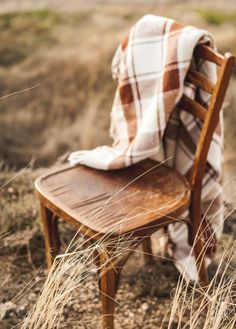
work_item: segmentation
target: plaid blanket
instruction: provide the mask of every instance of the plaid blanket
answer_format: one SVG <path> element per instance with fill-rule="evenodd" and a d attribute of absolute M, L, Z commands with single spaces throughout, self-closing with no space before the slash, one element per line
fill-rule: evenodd
<path fill-rule="evenodd" d="M 114 142 L 112 147 L 102 146 L 89 151 L 79 151 L 71 153 L 69 160 L 72 165 L 83 164 L 95 168 L 105 170 L 123 168 L 146 158 L 155 156 L 160 161 L 169 159 L 167 164 L 184 175 L 188 175 L 192 166 L 194 153 L 202 124 L 190 114 L 176 106 L 184 93 L 191 98 L 196 98 L 204 105 L 208 104 L 211 95 L 184 81 L 190 66 L 205 74 L 214 83 L 216 79 L 216 69 L 215 65 L 206 61 L 194 62 L 193 53 L 196 44 L 205 43 L 214 48 L 212 37 L 206 31 L 190 26 L 184 26 L 171 19 L 150 15 L 146 15 L 133 26 L 116 51 L 112 63 L 112 74 L 118 83 L 111 114 L 111 123 L 110 132 Z M 221 183 L 223 138 L 222 133 L 222 117 L 213 138 L 208 155 L 206 172 L 203 183 L 202 200 L 202 209 L 206 229 L 205 234 L 212 239 L 207 252 L 209 261 L 214 253 L 216 242 L 221 234 L 223 221 Z M 197 280 L 197 274 L 194 262 L 194 257 L 188 257 L 191 248 L 188 244 L 188 231 L 186 225 L 177 223 L 169 226 L 170 239 L 169 243 L 177 266 L 182 273 L 186 270 L 185 276 Z M 183 216 L 188 216 L 187 212 Z"/>

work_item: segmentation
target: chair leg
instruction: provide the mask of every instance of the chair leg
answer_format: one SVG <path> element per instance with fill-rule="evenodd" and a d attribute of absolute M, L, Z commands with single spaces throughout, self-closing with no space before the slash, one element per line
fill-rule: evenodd
<path fill-rule="evenodd" d="M 204 247 L 204 243 L 201 238 L 199 235 L 195 242 L 194 246 L 194 250 L 196 261 L 199 277 L 199 281 L 204 285 L 208 285 L 209 280 L 208 277 L 208 273 L 206 267 L 205 256 Z"/>
<path fill-rule="evenodd" d="M 142 243 L 142 247 L 143 249 L 145 262 L 146 264 L 150 264 L 154 262 L 154 259 L 152 251 L 151 242 L 151 237 L 147 237 L 149 238 L 145 238 L 145 239 Z"/>
<path fill-rule="evenodd" d="M 47 265 L 48 269 L 52 266 L 54 258 L 55 258 L 58 253 L 60 248 L 60 244 L 58 228 L 58 217 L 54 214 L 47 208 L 41 202 L 41 213 L 44 230 L 45 249 Z"/>
<path fill-rule="evenodd" d="M 100 257 L 101 261 L 100 264 L 101 264 L 99 284 L 101 301 L 102 303 L 103 327 L 103 329 L 113 329 L 114 327 L 114 317 L 115 305 L 116 283 L 116 274 L 115 270 L 112 266 L 112 264 L 107 264 L 107 259 L 105 260 L 104 254 L 101 254 Z"/>
<path fill-rule="evenodd" d="M 199 186 L 195 186 L 194 191 L 193 189 L 192 197 L 189 210 L 190 210 L 191 227 L 190 228 L 190 242 L 193 246 L 196 262 L 196 264 L 199 276 L 199 280 L 202 285 L 208 285 L 208 276 L 205 259 L 205 249 L 206 243 L 203 238 L 203 232 L 201 210 L 201 189 Z"/>

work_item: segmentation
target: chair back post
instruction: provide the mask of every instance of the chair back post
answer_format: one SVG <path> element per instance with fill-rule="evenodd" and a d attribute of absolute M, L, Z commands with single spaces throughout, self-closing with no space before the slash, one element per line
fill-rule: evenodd
<path fill-rule="evenodd" d="M 202 183 L 206 168 L 207 156 L 214 132 L 219 122 L 219 117 L 223 102 L 226 93 L 235 59 L 233 55 L 227 52 L 223 58 L 220 54 L 218 58 L 216 54 L 212 53 L 212 61 L 221 66 L 220 67 L 216 84 L 212 94 L 210 102 L 202 128 L 199 139 L 194 158 L 194 161 L 190 178 L 191 194 L 190 214 L 192 221 L 192 236 L 193 240 L 197 236 L 201 237 L 201 197 Z M 206 54 L 206 48 L 202 47 L 203 51 L 198 52 L 199 56 L 204 58 Z M 208 53 L 207 59 L 210 60 Z M 192 240 L 191 243 L 195 243 Z"/>

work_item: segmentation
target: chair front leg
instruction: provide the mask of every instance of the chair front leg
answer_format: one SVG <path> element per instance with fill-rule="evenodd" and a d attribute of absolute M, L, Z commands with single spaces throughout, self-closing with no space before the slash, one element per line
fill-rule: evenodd
<path fill-rule="evenodd" d="M 54 259 L 58 253 L 60 248 L 60 244 L 58 228 L 58 217 L 41 203 L 41 213 L 44 231 L 45 249 L 46 258 L 48 270 L 52 266 Z"/>
<path fill-rule="evenodd" d="M 103 329 L 113 329 L 114 327 L 114 317 L 115 305 L 116 283 L 116 274 L 115 269 L 112 264 L 110 260 L 107 257 L 107 253 L 101 253 L 100 256 L 100 271 L 99 269 L 100 276 L 99 280 L 100 296 L 102 304 L 103 325 Z"/>

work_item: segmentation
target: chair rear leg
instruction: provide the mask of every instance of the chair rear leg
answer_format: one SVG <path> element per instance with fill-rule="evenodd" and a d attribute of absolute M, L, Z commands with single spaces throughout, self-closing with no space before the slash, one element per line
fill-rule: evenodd
<path fill-rule="evenodd" d="M 112 265 L 107 263 L 111 263 L 104 259 L 106 258 L 101 253 L 100 258 L 101 259 L 100 266 L 100 275 L 99 282 L 100 294 L 102 305 L 103 325 L 103 329 L 114 329 L 114 317 L 115 305 L 116 283 L 116 274 L 115 270 Z"/>
<path fill-rule="evenodd" d="M 206 247 L 206 243 L 203 237 L 203 226 L 201 212 L 201 188 L 198 186 L 196 186 L 192 194 L 192 197 L 189 210 L 190 210 L 191 227 L 189 232 L 190 234 L 190 243 L 193 247 L 194 252 L 196 261 L 197 271 L 198 269 L 199 280 L 202 285 L 208 285 L 208 276 L 205 259 Z"/>
<path fill-rule="evenodd" d="M 60 248 L 60 244 L 58 228 L 58 217 L 41 203 L 41 213 L 44 230 L 45 249 L 47 265 L 48 269 L 52 266 L 54 258 L 55 258 L 58 253 Z"/>
<path fill-rule="evenodd" d="M 151 237 L 147 237 L 149 238 L 145 238 L 145 239 L 142 243 L 142 247 L 144 254 L 145 263 L 148 264 L 152 264 L 154 261 L 153 253 L 152 252 L 151 241 Z"/>
<path fill-rule="evenodd" d="M 198 272 L 199 278 L 200 283 L 204 285 L 208 285 L 209 280 L 206 266 L 205 257 L 205 250 L 204 243 L 201 238 L 202 237 L 198 235 L 195 241 L 194 246 L 194 250 Z"/>

